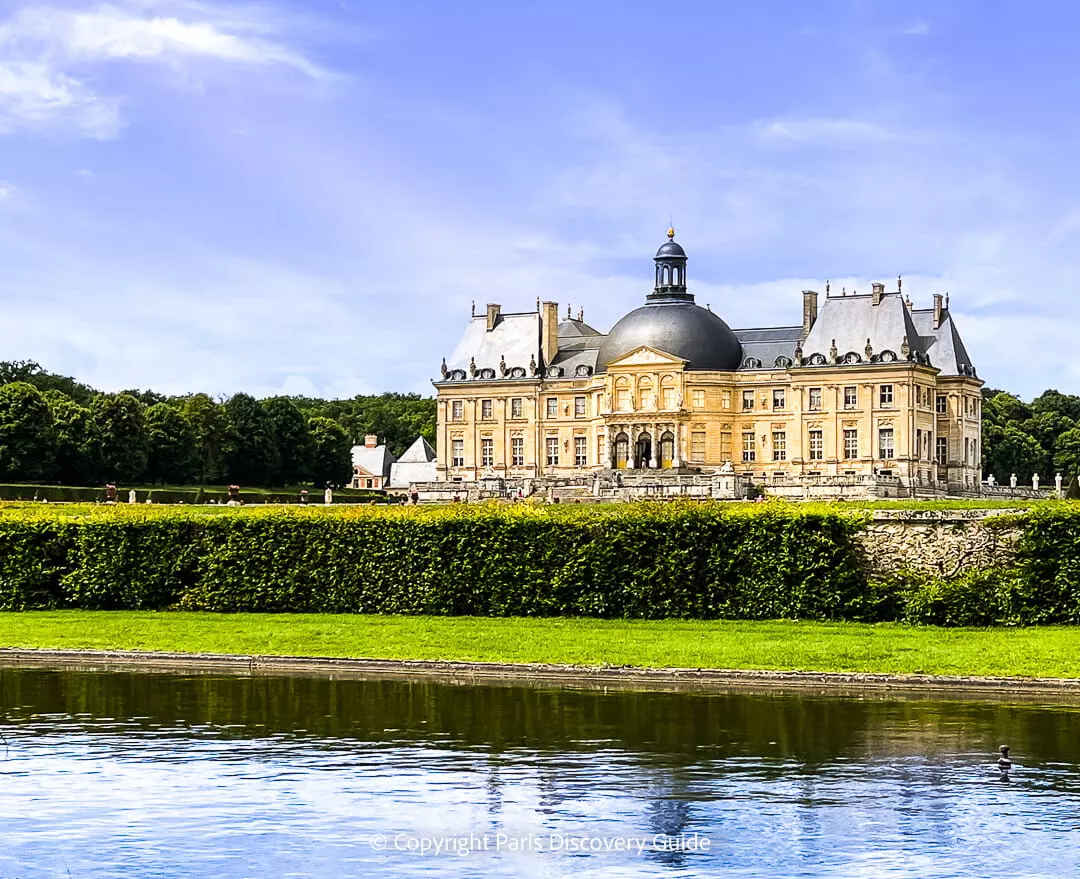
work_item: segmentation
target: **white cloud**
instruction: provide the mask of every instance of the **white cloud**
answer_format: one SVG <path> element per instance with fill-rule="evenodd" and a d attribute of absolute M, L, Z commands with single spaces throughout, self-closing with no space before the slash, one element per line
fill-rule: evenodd
<path fill-rule="evenodd" d="M 894 139 L 894 134 L 885 127 L 872 123 L 855 119 L 833 118 L 783 118 L 759 123 L 757 129 L 759 135 L 766 140 L 783 141 L 792 141 L 804 144 L 818 143 L 828 145 L 845 146 L 855 141 L 862 142 L 882 142 Z"/>
<path fill-rule="evenodd" d="M 42 61 L 24 60 L 1 60 L 0 65 L 0 133 L 11 133 L 23 130 L 55 130 L 95 138 L 106 138 L 115 134 L 120 127 L 119 100 L 98 96 L 78 80 L 59 71 Z"/>
<path fill-rule="evenodd" d="M 201 21 L 186 22 L 174 17 L 140 14 L 104 4 L 93 11 L 84 12 L 44 7 L 24 9 L 11 19 L 2 32 L 10 44 L 36 43 L 45 49 L 47 55 L 63 57 L 73 61 L 94 61 L 123 58 L 145 59 L 181 55 L 204 56 L 229 61 L 261 65 L 278 64 L 293 68 L 308 76 L 321 79 L 327 73 L 301 55 L 285 46 L 252 33 L 257 24 L 233 18 L 230 22 L 231 32 L 212 17 Z"/>
<path fill-rule="evenodd" d="M 107 4 L 85 11 L 43 6 L 23 8 L 0 25 L 0 134 L 24 131 L 55 131 L 95 138 L 113 137 L 121 127 L 120 98 L 98 94 L 92 84 L 96 66 L 109 61 L 160 62 L 178 63 L 182 59 L 203 59 L 238 65 L 286 68 L 314 80 L 327 80 L 333 75 L 283 43 L 266 37 L 266 22 L 255 15 L 220 14 L 211 6 L 184 7 L 188 15 L 198 14 L 202 18 L 185 20 L 173 15 L 156 15 L 143 4 L 130 9 Z"/>
<path fill-rule="evenodd" d="M 906 35 L 915 36 L 920 36 L 925 35 L 930 32 L 930 27 L 928 23 L 920 20 L 907 28 L 902 32 Z"/>

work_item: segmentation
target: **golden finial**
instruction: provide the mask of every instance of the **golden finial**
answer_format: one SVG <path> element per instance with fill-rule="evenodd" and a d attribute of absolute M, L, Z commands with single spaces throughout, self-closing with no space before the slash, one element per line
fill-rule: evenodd
<path fill-rule="evenodd" d="M 675 231 L 673 226 L 669 226 L 667 232 L 667 236 L 669 239 L 673 239 L 675 235 Z"/>

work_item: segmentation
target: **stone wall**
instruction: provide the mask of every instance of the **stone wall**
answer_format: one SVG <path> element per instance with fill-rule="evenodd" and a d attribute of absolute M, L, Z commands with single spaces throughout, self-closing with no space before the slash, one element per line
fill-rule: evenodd
<path fill-rule="evenodd" d="M 1023 511 L 995 510 L 874 510 L 872 522 L 856 536 L 856 544 L 868 571 L 874 576 L 883 576 L 909 570 L 945 578 L 954 577 L 971 568 L 1006 567 L 1015 562 L 1017 541 L 1022 531 L 1020 525 L 1005 526 L 989 524 L 991 519 L 1002 514 Z"/>

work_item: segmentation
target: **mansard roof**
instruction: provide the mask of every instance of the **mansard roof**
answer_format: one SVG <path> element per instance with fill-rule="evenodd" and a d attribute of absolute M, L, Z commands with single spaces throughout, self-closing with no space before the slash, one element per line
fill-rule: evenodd
<path fill-rule="evenodd" d="M 938 329 L 933 329 L 933 308 L 929 309 L 915 309 L 911 311 L 913 321 L 919 333 L 920 345 L 929 358 L 932 365 L 940 370 L 941 375 L 975 375 L 975 368 L 947 308 L 943 310 Z"/>
<path fill-rule="evenodd" d="M 487 330 L 487 318 L 484 314 L 473 316 L 451 357 L 447 358 L 448 373 L 461 372 L 460 379 L 473 378 L 473 367 L 479 373 L 484 370 L 492 370 L 490 378 L 503 378 L 502 365 L 505 361 L 507 370 L 524 369 L 523 377 L 531 377 L 530 365 L 538 364 L 541 360 L 540 347 L 541 316 L 536 312 L 500 314 L 493 329 Z"/>
<path fill-rule="evenodd" d="M 919 348 L 919 336 L 907 306 L 899 292 L 883 293 L 878 304 L 874 304 L 872 295 L 827 296 L 821 304 L 817 319 L 802 346 L 804 359 L 819 353 L 828 359 L 834 345 L 841 360 L 848 354 L 853 352 L 863 359 L 868 340 L 873 352 L 891 351 L 901 360 L 900 353 L 906 339 L 908 348 L 921 354 L 926 353 Z"/>

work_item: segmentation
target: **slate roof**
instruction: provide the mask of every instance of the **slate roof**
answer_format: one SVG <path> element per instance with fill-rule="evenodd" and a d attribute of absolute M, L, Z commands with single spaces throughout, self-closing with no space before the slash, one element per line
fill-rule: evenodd
<path fill-rule="evenodd" d="M 402 455 L 395 463 L 399 464 L 414 463 L 425 463 L 435 460 L 436 456 L 435 450 L 427 440 L 423 437 L 419 436 Z"/>
<path fill-rule="evenodd" d="M 351 452 L 353 465 L 374 476 L 382 476 L 385 480 L 390 474 L 390 469 L 394 459 L 384 444 L 373 448 L 362 445 L 353 446 Z"/>
<path fill-rule="evenodd" d="M 905 336 L 911 353 L 919 359 L 925 358 L 944 375 L 975 375 L 974 367 L 947 308 L 943 310 L 939 329 L 933 330 L 933 309 L 910 309 L 898 291 L 883 293 L 876 307 L 871 294 L 823 297 L 820 302 L 817 320 L 802 345 L 803 359 L 819 353 L 831 364 L 830 352 L 834 342 L 840 359 L 853 351 L 863 363 L 868 338 L 874 358 L 889 350 L 901 361 Z M 501 315 L 493 331 L 486 331 L 486 315 L 474 316 L 447 365 L 449 370 L 464 370 L 465 379 L 473 379 L 469 369 L 472 357 L 478 370 L 494 369 L 494 378 L 502 381 L 501 358 L 505 357 L 507 370 L 524 366 L 525 378 L 531 378 L 530 360 L 540 364 L 540 314 L 533 312 Z M 791 326 L 737 329 L 730 331 L 741 348 L 738 370 L 786 368 L 777 364 L 778 358 L 793 358 L 802 333 L 801 325 Z M 549 367 L 560 367 L 562 378 L 573 378 L 581 365 L 589 368 L 589 372 L 603 371 L 604 365 L 599 355 L 610 346 L 611 338 L 580 320 L 566 319 L 558 324 L 558 352 Z M 652 346 L 682 356 L 670 339 L 667 344 L 657 343 Z"/>
<path fill-rule="evenodd" d="M 948 310 L 943 310 L 941 322 L 936 332 L 933 328 L 933 309 L 912 309 L 911 316 L 919 334 L 921 349 L 929 356 L 931 365 L 939 369 L 942 375 L 975 375 L 974 367 Z"/>
<path fill-rule="evenodd" d="M 899 293 L 884 293 L 878 305 L 874 305 L 872 295 L 831 296 L 822 301 L 816 321 L 802 347 L 804 358 L 816 354 L 821 354 L 828 358 L 834 342 L 840 358 L 851 352 L 863 357 L 868 338 L 874 354 L 889 350 L 899 357 L 905 336 L 912 351 L 919 351 L 919 336 L 908 309 Z"/>
<path fill-rule="evenodd" d="M 531 359 L 540 364 L 540 338 L 541 318 L 537 312 L 501 314 L 492 330 L 488 332 L 486 315 L 478 315 L 472 318 L 452 355 L 447 360 L 448 370 L 465 370 L 466 378 L 470 378 L 470 361 L 474 359 L 477 370 L 488 368 L 494 369 L 496 378 L 501 378 L 500 362 L 504 358 L 508 369 L 519 367 L 525 368 L 527 377 L 531 376 L 529 369 Z"/>
<path fill-rule="evenodd" d="M 390 468 L 389 488 L 407 488 L 413 483 L 438 481 L 436 451 L 423 437 L 419 437 Z"/>
<path fill-rule="evenodd" d="M 801 325 L 792 327 L 737 329 L 733 330 L 741 345 L 743 358 L 740 369 L 762 369 L 777 368 L 776 361 L 779 357 L 793 358 L 796 345 L 801 335 L 802 329 Z M 761 367 L 747 365 L 749 357 L 761 362 Z"/>

